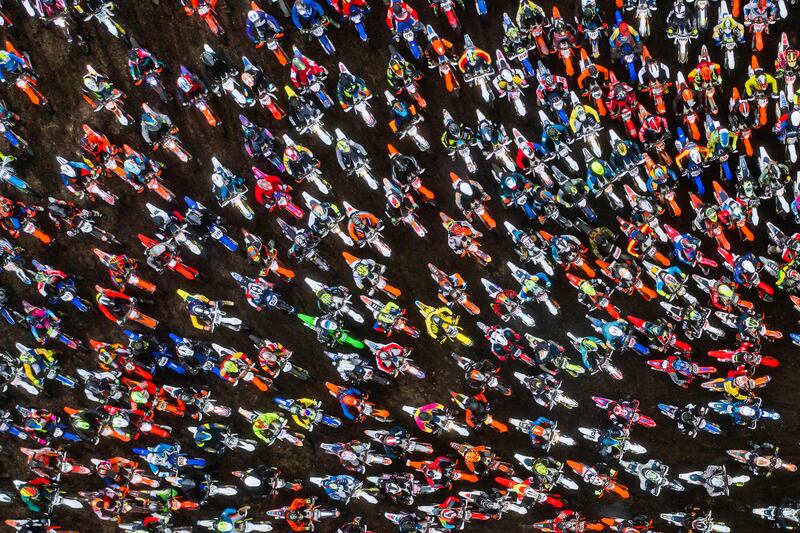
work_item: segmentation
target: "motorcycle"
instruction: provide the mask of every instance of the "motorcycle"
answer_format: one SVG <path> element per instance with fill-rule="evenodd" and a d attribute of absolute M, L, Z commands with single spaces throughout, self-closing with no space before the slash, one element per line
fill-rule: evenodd
<path fill-rule="evenodd" d="M 414 437 L 409 436 L 401 439 L 391 432 L 386 430 L 365 430 L 364 433 L 372 440 L 381 444 L 385 447 L 392 448 L 400 447 L 404 453 L 408 454 L 413 453 L 432 454 L 434 450 L 433 446 L 428 443 L 420 442 Z"/>
<path fill-rule="evenodd" d="M 169 239 L 176 243 L 187 247 L 194 255 L 200 255 L 202 251 L 202 247 L 195 241 L 188 228 L 188 224 L 180 217 L 175 213 L 171 216 L 161 209 L 147 202 L 146 206 L 156 227 L 166 233 Z"/>
<path fill-rule="evenodd" d="M 377 226 L 368 229 L 362 239 L 358 241 L 358 245 L 362 247 L 366 245 L 369 245 L 377 251 L 384 257 L 390 257 L 392 253 L 392 250 L 384 240 L 380 230 L 384 227 L 380 221 Z M 348 217 L 353 216 L 359 212 L 351 205 L 346 201 L 342 203 Z"/>
<path fill-rule="evenodd" d="M 706 431 L 714 435 L 718 435 L 722 433 L 721 429 L 717 424 L 710 422 L 703 418 L 699 425 L 698 424 L 697 429 Z M 659 410 L 665 415 L 674 420 L 679 408 L 676 406 L 659 403 L 658 406 Z M 692 437 L 696 436 L 696 431 L 692 433 Z"/>
<path fill-rule="evenodd" d="M 578 490 L 579 486 L 576 482 L 564 475 L 563 471 L 564 463 L 557 462 L 558 467 L 549 468 L 547 474 L 547 480 L 544 486 L 548 492 L 557 485 L 569 490 Z M 514 457 L 519 462 L 527 469 L 533 471 L 538 458 L 515 453 Z"/>
<path fill-rule="evenodd" d="M 392 420 L 391 416 L 388 410 L 378 408 L 371 402 L 366 401 L 362 399 L 359 403 L 360 413 L 365 416 L 369 417 L 379 422 L 391 422 Z M 337 398 L 346 391 L 345 387 L 335 385 L 327 381 L 325 385 L 331 395 L 335 398 Z"/>
<path fill-rule="evenodd" d="M 113 36 L 123 41 L 126 45 L 131 46 L 130 38 L 124 29 L 114 18 L 113 8 L 115 7 L 113 2 L 105 2 L 97 9 L 87 15 L 83 20 L 87 22 L 94 18 L 102 26 Z"/>
<path fill-rule="evenodd" d="M 453 419 L 452 414 L 448 411 L 443 415 L 438 415 L 438 428 L 440 432 L 454 432 L 463 437 L 470 436 L 469 428 L 464 424 Z M 402 408 L 403 411 L 412 417 L 415 417 L 418 410 L 416 407 L 405 405 Z"/>
<path fill-rule="evenodd" d="M 198 14 L 214 35 L 221 38 L 225 36 L 225 31 L 219 20 L 219 16 L 215 8 L 217 0 L 200 0 L 197 10 Z"/>
<path fill-rule="evenodd" d="M 303 30 L 303 33 L 306 33 L 317 39 L 324 51 L 329 55 L 335 54 L 335 48 L 326 32 L 326 28 L 329 23 L 327 19 L 323 19 L 308 30 Z"/>
<path fill-rule="evenodd" d="M 527 327 L 535 327 L 535 322 L 534 318 L 523 310 L 520 303 L 517 303 L 512 310 L 508 312 L 508 317 L 514 317 L 520 320 Z M 481 282 L 490 298 L 496 298 L 499 294 L 503 293 L 503 289 L 485 278 L 481 278 Z"/>
<path fill-rule="evenodd" d="M 730 533 L 731 529 L 725 523 L 714 521 L 710 511 L 701 516 L 693 519 L 687 524 L 687 514 L 682 512 L 674 513 L 661 513 L 660 517 L 667 522 L 672 525 L 680 527 L 688 526 L 691 530 L 713 533 Z"/>
<path fill-rule="evenodd" d="M 212 213 L 202 204 L 185 195 L 184 200 L 187 206 L 187 210 L 184 218 L 187 223 L 193 226 L 203 228 L 212 239 L 218 242 L 231 252 L 235 252 L 238 248 L 238 243 L 227 235 L 225 228 L 221 225 L 222 218 Z"/>
<path fill-rule="evenodd" d="M 647 454 L 647 449 L 643 446 L 633 442 L 627 437 L 623 437 L 620 448 L 620 454 L 629 453 L 640 455 Z M 597 443 L 601 438 L 603 433 L 600 429 L 594 428 L 579 427 L 578 429 L 582 437 L 591 442 Z"/>
<path fill-rule="evenodd" d="M 221 309 L 222 305 L 220 302 L 214 302 L 214 305 L 210 307 L 209 325 L 210 329 L 208 331 L 212 332 L 220 325 L 224 326 L 234 331 L 239 331 L 245 328 L 242 320 L 236 317 L 229 316 Z M 176 292 L 181 298 L 181 299 L 187 303 L 194 299 L 193 295 L 179 288 Z"/>
<path fill-rule="evenodd" d="M 568 446 L 575 446 L 576 443 L 574 439 L 561 433 L 557 428 L 557 422 L 555 422 L 549 427 L 545 427 L 538 425 L 533 421 L 524 419 L 509 418 L 509 423 L 522 433 L 530 436 L 534 436 L 543 441 L 542 446 L 546 453 L 553 446 L 557 444 L 562 444 Z"/>
<path fill-rule="evenodd" d="M 541 400 L 537 397 L 534 398 L 537 403 L 550 410 L 557 404 L 568 409 L 573 409 L 578 406 L 578 402 L 567 396 L 561 389 L 561 383 L 559 380 L 557 384 L 546 389 L 546 400 Z M 521 384 L 530 389 L 529 384 L 532 377 L 520 372 L 515 371 L 514 376 Z"/>
<path fill-rule="evenodd" d="M 14 82 L 15 86 L 29 99 L 31 103 L 42 108 L 49 113 L 53 112 L 52 106 L 47 99 L 38 88 L 37 78 L 33 70 L 28 53 L 20 54 L 10 42 L 11 41 L 5 40 L 5 47 L 8 52 L 16 54 L 23 59 L 25 66 L 22 72 L 18 74 Z"/>

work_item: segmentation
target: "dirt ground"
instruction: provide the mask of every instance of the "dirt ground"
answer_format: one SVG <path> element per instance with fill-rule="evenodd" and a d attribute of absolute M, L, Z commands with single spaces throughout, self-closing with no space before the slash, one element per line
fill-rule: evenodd
<path fill-rule="evenodd" d="M 121 128 L 109 113 L 93 114 L 79 94 L 83 65 L 89 62 L 128 94 L 127 109 L 134 115 L 144 100 L 170 115 L 181 128 L 180 139 L 200 164 L 182 164 L 166 153 L 155 156 L 166 163 L 167 187 L 212 206 L 209 159 L 213 156 L 242 176 L 250 176 L 250 160 L 243 151 L 237 115 L 241 112 L 230 99 L 212 99 L 212 106 L 222 116 L 223 126 L 212 130 L 195 110 L 162 103 L 146 88 L 133 86 L 126 70 L 125 45 L 91 22 L 81 25 L 91 40 L 89 58 L 65 44 L 60 33 L 28 19 L 17 4 L 5 7 L 17 24 L 3 36 L 30 53 L 43 89 L 55 108 L 54 116 L 33 108 L 13 87 L 2 92 L 7 102 L 22 118 L 20 130 L 35 150 L 35 157 L 18 163 L 18 171 L 44 194 L 66 197 L 57 175 L 56 154 L 75 155 L 82 122 L 105 132 L 115 144 L 145 148 L 136 127 Z M 602 375 L 565 381 L 564 390 L 582 404 L 578 410 L 551 413 L 565 433 L 579 440 L 577 448 L 554 447 L 553 457 L 595 463 L 600 457 L 578 436 L 578 426 L 601 426 L 605 418 L 592 404 L 590 395 L 637 398 L 659 427 L 635 430 L 633 438 L 678 473 L 724 462 L 725 450 L 745 447 L 749 440 L 769 441 L 781 446 L 785 458 L 795 463 L 800 419 L 794 406 L 798 389 L 796 351 L 787 340 L 765 346 L 765 351 L 782 360 L 763 396 L 765 405 L 782 413 L 782 419 L 754 433 L 721 420 L 724 436 L 702 435 L 693 440 L 680 436 L 671 422 L 657 412 L 656 403 L 706 402 L 717 398 L 695 385 L 683 391 L 630 354 L 616 356 L 626 379 L 616 382 Z M 466 169 L 436 148 L 433 155 L 419 153 L 409 142 L 396 142 L 386 125 L 386 108 L 377 97 L 371 105 L 380 125 L 371 130 L 336 108 L 326 113 L 325 122 L 330 132 L 337 126 L 369 150 L 377 177 L 388 175 L 385 144 L 393 141 L 402 151 L 418 157 L 427 171 L 424 182 L 436 193 L 437 208 L 423 207 L 420 216 L 430 235 L 421 240 L 405 228 L 389 229 L 384 233 L 394 252 L 386 275 L 404 293 L 399 301 L 417 326 L 422 326 L 413 301 L 436 302 L 436 289 L 424 266 L 431 260 L 447 272 L 459 271 L 467 280 L 487 322 L 488 302 L 479 280 L 486 276 L 506 287 L 514 284 L 503 264 L 515 258 L 509 237 L 501 230 L 481 239 L 494 261 L 486 270 L 459 259 L 449 251 L 437 211 L 457 214 L 447 173 L 452 169 L 466 175 Z M 257 334 L 279 340 L 294 350 L 297 363 L 310 371 L 314 379 L 306 384 L 285 376 L 277 384 L 280 396 L 322 398 L 328 412 L 338 413 L 336 402 L 325 393 L 324 381 L 341 382 L 309 330 L 280 312 L 257 314 L 229 278 L 229 270 L 254 274 L 242 251 L 233 254 L 210 242 L 202 259 L 183 254 L 187 263 L 200 269 L 203 277 L 191 283 L 168 271 L 160 277 L 142 265 L 142 276 L 159 282 L 154 305 L 143 310 L 160 320 L 158 332 L 210 338 L 192 328 L 175 292 L 179 288 L 237 302 L 235 311 Z M 167 85 L 172 93 L 180 63 L 200 73 L 200 52 L 205 41 L 235 59 L 245 54 L 263 67 L 279 86 L 288 83 L 289 73 L 266 49 L 255 50 L 243 34 L 247 4 L 244 0 L 223 0 L 218 8 L 228 37 L 220 42 L 198 18 L 186 18 L 175 0 L 161 0 L 160 4 L 143 1 L 118 4 L 118 21 L 143 45 L 168 64 Z M 586 487 L 566 495 L 568 506 L 590 517 L 649 515 L 678 510 L 691 502 L 710 509 L 737 532 L 767 530 L 769 524 L 750 515 L 749 507 L 775 504 L 784 496 L 798 495 L 796 482 L 786 474 L 756 479 L 727 498 L 711 501 L 698 486 L 681 493 L 665 492 L 659 499 L 641 492 L 634 477 L 621 473 L 621 481 L 631 487 L 632 499 L 623 502 L 611 496 L 598 501 Z M 282 443 L 250 454 L 232 453 L 210 459 L 212 473 L 223 482 L 234 483 L 230 470 L 261 462 L 280 466 L 290 479 L 343 472 L 336 459 L 319 451 L 319 443 L 363 437 L 362 430 L 378 426 L 345 424 L 337 431 L 318 427 L 300 450 Z M 388 408 L 406 428 L 414 424 L 401 410 L 401 405 L 448 401 L 448 390 L 465 390 L 461 372 L 448 356 L 451 349 L 424 337 L 412 342 L 415 360 L 429 375 L 424 382 L 403 376 L 394 387 L 370 387 L 371 400 Z M 373 0 L 373 12 L 368 18 L 369 46 L 361 46 L 349 25 L 332 33 L 337 55 L 327 58 L 316 43 L 300 43 L 302 50 L 336 73 L 336 61 L 343 61 L 377 93 L 384 92 L 389 40 L 383 3 Z M 501 101 L 488 109 L 476 91 L 465 87 L 458 99 L 445 92 L 436 72 L 426 72 L 421 91 L 430 104 L 421 132 L 438 148 L 443 107 L 464 123 L 475 123 L 475 108 L 510 127 L 517 126 L 531 138 L 540 134 L 534 112 L 520 121 L 509 104 Z M 94 283 L 109 284 L 105 272 L 89 251 L 96 241 L 60 235 L 48 249 L 26 236 L 20 239 L 29 256 L 82 276 L 80 293 L 89 299 Z M 104 215 L 101 226 L 114 232 L 125 245 L 115 249 L 142 258 L 135 233 L 152 230 L 144 205 L 148 201 L 167 207 L 151 192 L 136 196 L 124 182 L 108 183 L 123 202 L 116 208 L 94 204 Z M 584 311 L 563 276 L 557 274 L 553 294 L 563 308 L 559 318 L 537 311 L 533 334 L 567 344 L 566 333 L 590 334 Z M 335 198 L 382 215 L 383 195 L 340 175 L 333 150 L 314 139 L 302 138 L 322 161 L 323 174 L 333 185 Z M 502 11 L 516 12 L 516 1 L 492 1 L 488 18 L 479 21 L 472 4 L 457 14 L 476 45 L 492 52 L 500 45 Z M 94 311 L 81 316 L 64 307 L 66 330 L 80 338 L 121 341 L 122 333 Z M 218 498 L 200 512 L 176 514 L 178 525 L 212 516 L 226 506 L 252 505 L 251 516 L 262 517 L 261 511 L 288 503 L 291 497 L 268 500 L 243 493 L 234 498 Z M 203 380 L 221 404 L 262 410 L 273 407 L 269 394 L 255 394 L 245 383 L 234 389 L 216 380 Z M 35 399 L 12 390 L 1 399 L 4 409 L 19 404 L 51 407 L 89 405 L 79 392 L 56 388 Z M 255 220 L 247 223 L 236 212 L 218 210 L 226 219 L 230 235 L 240 240 L 239 226 L 285 245 L 272 215 L 257 209 Z M 353 286 L 350 272 L 340 257 L 341 244 L 333 237 L 323 244 L 323 253 L 335 266 L 327 275 L 304 266 L 295 268 L 298 276 Z M 489 445 L 510 461 L 515 452 L 532 453 L 527 437 L 513 431 L 502 436 L 484 429 L 465 440 Z M 518 386 L 511 398 L 491 398 L 498 418 L 533 418 L 546 413 Z M 363 515 L 373 532 L 391 529 L 381 514 L 396 508 L 384 502 L 374 506 L 355 501 L 343 510 L 343 518 Z M 765 307 L 768 326 L 786 333 L 794 329 L 797 316 L 782 295 Z M 662 2 L 653 25 L 655 35 L 646 42 L 652 54 L 676 68 L 672 44 L 663 45 L 663 24 L 669 2 Z M 10 490 L 12 481 L 28 475 L 14 443 L 5 442 L 0 488 Z M 106 439 L 95 449 L 82 444 L 70 445 L 70 455 L 88 464 L 89 458 L 128 454 L 128 447 Z M 65 526 L 84 531 L 112 530 L 88 512 L 59 512 L 53 517 Z M 280 288 L 287 300 L 301 312 L 315 313 L 313 296 L 301 280 Z M 430 22 L 461 51 L 463 42 L 419 0 L 412 2 L 425 22 Z M 22 299 L 40 302 L 34 288 L 21 286 L 7 273 L 0 280 L 17 306 Z M 636 297 L 614 296 L 625 312 L 654 318 L 659 310 Z M 300 137 L 261 108 L 244 111 L 275 134 L 290 133 L 297 142 Z M 507 514 L 501 523 L 522 531 L 532 522 L 555 515 L 550 509 L 539 509 L 523 517 Z M 213 334 L 217 342 L 253 353 L 246 335 L 221 330 Z M 91 354 L 60 351 L 67 370 L 93 367 Z M 518 211 L 505 211 L 495 197 L 489 207 L 496 220 L 512 220 L 518 227 L 528 224 Z M 34 342 L 24 329 L 0 326 L 3 346 L 13 349 L 13 341 Z M 780 31 L 790 29 L 787 21 L 774 27 L 760 64 L 771 67 Z M 162 416 L 189 453 L 197 452 L 182 421 Z M 465 318 L 466 333 L 477 341 L 474 349 L 460 351 L 475 358 L 487 350 L 473 319 Z M 101 487 L 98 477 L 65 479 L 64 488 L 70 492 Z M 684 186 L 679 192 L 684 218 L 667 222 L 688 230 L 690 210 Z M 737 83 L 741 88 L 750 52 L 739 49 Z M 477 176 L 489 191 L 497 190 L 484 162 Z M 357 338 L 381 339 L 367 326 L 351 328 Z M 783 153 L 762 130 L 753 145 L 769 142 L 773 156 Z M 22 516 L 20 505 L 10 504 L 1 511 L 4 518 Z M 228 419 L 244 437 L 251 431 L 241 417 Z M 436 439 L 425 437 L 446 454 L 450 436 Z M 763 252 L 767 241 L 761 224 L 755 249 Z M 469 526 L 473 531 L 498 529 L 497 522 Z M 506 383 L 515 383 L 512 363 L 503 370 Z M 188 381 L 166 373 L 161 380 L 180 385 Z M 727 75 L 722 108 L 734 85 Z M 708 343 L 694 342 L 697 355 L 711 348 Z M 607 226 L 615 227 L 611 212 L 600 213 Z M 565 18 L 571 16 L 572 6 L 558 4 Z M 762 219 L 775 218 L 769 206 L 762 209 Z M 778 221 L 783 228 L 793 231 L 793 221 Z M 334 529 L 331 522 L 320 524 L 320 532 Z M 705 35 L 694 47 L 688 71 Z M 732 336 L 716 345 L 733 346 Z M 526 105 L 535 110 L 530 89 Z M 705 253 L 713 257 L 713 248 L 706 242 Z M 329 507 L 331 502 L 321 493 L 320 502 Z M 735 252 L 745 248 L 734 238 Z M 718 171 L 711 167 L 708 182 Z M 650 107 L 645 94 L 639 99 Z M 376 255 L 360 250 L 356 255 Z"/>

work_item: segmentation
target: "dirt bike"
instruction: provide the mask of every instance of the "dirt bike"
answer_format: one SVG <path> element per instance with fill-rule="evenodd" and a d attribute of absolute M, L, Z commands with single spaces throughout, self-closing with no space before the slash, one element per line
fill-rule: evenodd
<path fill-rule="evenodd" d="M 534 396 L 535 401 L 540 405 L 550 410 L 556 405 L 560 405 L 568 409 L 573 409 L 578 407 L 578 402 L 568 396 L 560 389 L 561 383 L 559 380 L 556 385 L 549 387 L 546 391 L 546 398 L 541 400 L 538 396 Z M 521 384 L 533 392 L 529 384 L 533 377 L 520 372 L 515 371 L 514 376 Z"/>
<path fill-rule="evenodd" d="M 135 270 L 128 270 L 121 273 L 116 271 L 111 260 L 114 256 L 97 248 L 93 248 L 92 251 L 98 258 L 102 264 L 111 270 L 114 270 L 114 276 L 118 279 L 123 289 L 125 285 L 131 285 L 151 294 L 156 291 L 156 285 L 139 277 Z"/>
<path fill-rule="evenodd" d="M 535 438 L 540 442 L 540 446 L 546 451 L 556 444 L 562 444 L 568 446 L 575 446 L 576 443 L 574 439 L 561 433 L 557 428 L 557 422 L 553 422 L 549 427 L 545 427 L 538 425 L 532 420 L 525 419 L 509 418 L 509 423 L 519 431 L 529 436 L 532 440 Z"/>
<path fill-rule="evenodd" d="M 481 385 L 486 387 L 505 396 L 510 396 L 512 393 L 512 389 L 504 384 L 497 375 L 496 373 L 480 372 L 482 378 Z M 452 352 L 451 355 L 455 360 L 460 368 L 468 372 L 476 372 L 475 367 L 477 366 L 477 362 L 471 359 Z"/>
<path fill-rule="evenodd" d="M 420 442 L 415 438 L 410 436 L 403 439 L 400 439 L 391 432 L 384 430 L 365 430 L 364 433 L 372 440 L 390 448 L 394 448 L 400 446 L 405 453 L 415 453 L 430 454 L 434 452 L 433 446 L 428 443 Z"/>
<path fill-rule="evenodd" d="M 643 446 L 633 442 L 628 437 L 624 437 L 621 442 L 619 454 L 627 453 L 631 453 L 639 455 L 647 454 L 647 449 Z M 579 427 L 578 430 L 582 437 L 589 441 L 597 443 L 601 438 L 603 433 L 600 429 L 594 428 Z"/>
<path fill-rule="evenodd" d="M 437 434 L 441 432 L 454 432 L 462 436 L 467 436 L 470 434 L 468 426 L 453 419 L 452 415 L 448 410 L 442 415 L 438 415 L 437 427 L 432 429 L 431 431 L 423 430 L 427 432 Z M 403 411 L 412 417 L 417 417 L 418 408 L 412 406 L 404 405 L 402 408 Z"/>
<path fill-rule="evenodd" d="M 281 422 L 276 429 L 270 428 L 271 440 L 265 441 L 269 447 L 270 446 L 279 440 L 284 440 L 297 447 L 301 447 L 304 445 L 305 439 L 304 435 L 297 433 L 293 433 L 287 430 L 288 421 L 281 418 Z M 240 407 L 237 411 L 249 422 L 254 422 L 262 413 L 258 411 L 244 409 Z"/>
<path fill-rule="evenodd" d="M 389 410 L 376 408 L 374 404 L 363 399 L 359 401 L 358 409 L 363 416 L 372 418 L 380 422 L 391 422 L 392 420 Z M 346 388 L 341 386 L 338 386 L 327 381 L 325 385 L 329 392 L 334 398 L 338 398 L 345 392 Z"/>
<path fill-rule="evenodd" d="M 37 106 L 41 106 L 47 112 L 52 113 L 53 109 L 46 97 L 40 92 L 35 74 L 33 71 L 30 59 L 27 53 L 20 54 L 7 39 L 5 42 L 5 49 L 9 52 L 17 55 L 23 59 L 25 66 L 23 70 L 16 77 L 14 84 L 21 92 L 27 96 L 31 103 Z"/>

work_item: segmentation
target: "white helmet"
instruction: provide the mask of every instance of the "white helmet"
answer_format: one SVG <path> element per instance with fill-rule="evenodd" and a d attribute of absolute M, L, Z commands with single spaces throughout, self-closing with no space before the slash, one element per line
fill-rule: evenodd
<path fill-rule="evenodd" d="M 219 188 L 225 187 L 225 181 L 223 177 L 220 172 L 216 172 L 211 175 L 213 185 Z"/>

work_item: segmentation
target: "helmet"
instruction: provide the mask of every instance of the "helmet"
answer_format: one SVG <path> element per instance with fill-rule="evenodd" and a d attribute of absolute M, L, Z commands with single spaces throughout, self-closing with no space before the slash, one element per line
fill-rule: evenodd
<path fill-rule="evenodd" d="M 346 462 L 356 462 L 358 459 L 357 455 L 353 452 L 349 450 L 344 450 L 340 452 L 339 457 L 341 461 Z"/>
<path fill-rule="evenodd" d="M 729 146 L 730 142 L 730 132 L 725 128 L 723 128 L 719 130 L 719 139 L 720 145 L 727 148 Z"/>
<path fill-rule="evenodd" d="M 228 521 L 224 519 L 216 520 L 215 527 L 216 531 L 223 533 L 227 533 L 233 531 L 234 525 Z"/>
<path fill-rule="evenodd" d="M 614 89 L 614 98 L 618 100 L 623 100 L 625 97 L 627 92 L 623 86 L 619 85 Z"/>
<path fill-rule="evenodd" d="M 35 486 L 31 485 L 26 485 L 21 488 L 19 492 L 21 497 L 25 497 L 28 498 L 33 499 L 37 498 L 39 494 L 38 490 Z"/>
<path fill-rule="evenodd" d="M 685 103 L 689 105 L 689 106 L 693 106 L 694 104 L 694 93 L 691 89 L 687 88 L 685 88 L 685 89 L 681 91 L 681 96 Z"/>
<path fill-rule="evenodd" d="M 459 182 L 458 189 L 460 193 L 466 196 L 472 196 L 474 191 L 473 190 L 471 186 L 467 181 L 463 180 L 462 180 L 460 181 Z"/>
<path fill-rule="evenodd" d="M 60 173 L 70 177 L 76 177 L 77 174 L 74 168 L 67 164 L 60 165 Z"/>
<path fill-rule="evenodd" d="M 141 122 L 149 129 L 157 129 L 160 124 L 158 119 L 149 113 L 144 113 L 141 118 Z"/>
<path fill-rule="evenodd" d="M 505 187 L 511 190 L 515 190 L 517 187 L 517 182 L 516 178 L 514 174 L 508 174 L 504 179 L 504 183 Z"/>
<path fill-rule="evenodd" d="M 284 156 L 288 159 L 292 161 L 296 161 L 299 159 L 299 155 L 296 148 L 292 146 L 287 146 L 284 152 Z"/>
<path fill-rule="evenodd" d="M 96 79 L 92 76 L 88 75 L 83 77 L 83 85 L 90 91 L 94 92 L 99 91 L 99 87 Z"/>
<path fill-rule="evenodd" d="M 399 209 L 402 203 L 398 195 L 391 191 L 388 191 L 386 196 L 388 204 L 395 209 Z"/>
<path fill-rule="evenodd" d="M 717 293 L 724 298 L 730 298 L 734 295 L 734 291 L 730 285 L 724 283 L 720 283 L 717 288 Z"/>
<path fill-rule="evenodd" d="M 596 160 L 591 162 L 590 167 L 591 172 L 600 176 L 603 176 L 605 172 L 605 168 L 603 164 Z"/>
<path fill-rule="evenodd" d="M 294 5 L 294 8 L 300 16 L 305 16 L 308 12 L 308 8 L 303 0 L 297 0 Z"/>
<path fill-rule="evenodd" d="M 193 356 L 195 352 L 193 348 L 187 343 L 182 342 L 177 344 L 175 350 L 176 348 L 176 353 L 180 356 L 184 357 L 188 357 Z"/>
<path fill-rule="evenodd" d="M 630 30 L 628 24 L 624 22 L 623 22 L 618 25 L 619 34 L 623 36 L 627 36 L 630 34 Z"/>
<path fill-rule="evenodd" d="M 147 403 L 149 399 L 149 395 L 143 391 L 137 390 L 131 393 L 131 401 L 138 404 L 142 404 Z"/>
<path fill-rule="evenodd" d="M 753 261 L 744 261 L 742 267 L 743 269 L 746 273 L 751 274 L 755 273 L 755 265 L 751 262 Z"/>
<path fill-rule="evenodd" d="M 403 14 L 404 10 L 400 2 L 393 2 L 392 5 L 392 11 L 395 16 L 400 16 Z"/>
<path fill-rule="evenodd" d="M 124 170 L 129 173 L 138 175 L 143 169 L 139 162 L 135 158 L 131 157 L 126 159 L 123 164 Z"/>
<path fill-rule="evenodd" d="M 247 17 L 248 21 L 254 24 L 258 23 L 260 19 L 260 17 L 258 11 L 254 10 L 250 10 L 247 15 Z"/>
<path fill-rule="evenodd" d="M 177 83 L 179 89 L 184 92 L 188 93 L 192 90 L 193 86 L 193 82 L 187 75 L 183 75 L 178 78 Z"/>
<path fill-rule="evenodd" d="M 679 0 L 675 5 L 674 8 L 675 16 L 683 18 L 686 14 L 686 8 L 682 1 Z"/>
<path fill-rule="evenodd" d="M 460 138 L 462 134 L 461 130 L 459 126 L 456 122 L 451 120 L 448 123 L 446 127 L 447 133 L 451 136 L 456 138 Z"/>
<path fill-rule="evenodd" d="M 734 21 L 730 17 L 726 17 L 723 21 L 722 23 L 722 27 L 726 30 L 728 30 L 732 29 L 734 25 Z"/>
<path fill-rule="evenodd" d="M 585 337 L 580 341 L 581 346 L 591 351 L 596 351 L 599 347 L 597 343 L 593 340 L 587 337 Z"/>
<path fill-rule="evenodd" d="M 324 206 L 320 203 L 314 203 L 311 208 L 311 212 L 318 217 L 322 217 L 326 215 L 326 210 Z"/>
<path fill-rule="evenodd" d="M 236 363 L 229 359 L 225 361 L 224 361 L 222 370 L 227 373 L 234 373 L 238 371 L 238 367 Z"/>
<path fill-rule="evenodd" d="M 797 109 L 793 109 L 791 113 L 789 119 L 790 117 L 791 126 L 796 127 L 800 126 L 800 113 Z"/>
<path fill-rule="evenodd" d="M 798 61 L 798 52 L 793 49 L 788 49 L 784 54 L 784 58 L 787 63 L 791 66 L 795 66 Z"/>
<path fill-rule="evenodd" d="M 201 60 L 205 65 L 212 66 L 220 60 L 219 56 L 214 51 L 209 49 L 205 49 L 201 54 Z"/>
<path fill-rule="evenodd" d="M 359 275 L 360 276 L 367 276 L 369 273 L 369 269 L 367 265 L 363 263 L 358 263 L 355 269 L 355 273 Z"/>
<path fill-rule="evenodd" d="M 663 129 L 660 121 L 654 116 L 650 116 L 645 119 L 644 123 L 649 129 L 658 130 Z"/>
<path fill-rule="evenodd" d="M 408 114 L 408 109 L 406 105 L 401 102 L 397 101 L 393 104 L 392 109 L 394 113 L 401 117 L 406 117 Z"/>
<path fill-rule="evenodd" d="M 214 172 L 211 177 L 213 185 L 218 188 L 222 188 L 226 186 L 225 180 L 222 174 L 218 172 Z"/>
<path fill-rule="evenodd" d="M 100 478 L 108 477 L 112 472 L 112 465 L 107 461 L 102 461 L 96 465 L 96 472 Z"/>
<path fill-rule="evenodd" d="M 627 154 L 628 150 L 628 145 L 624 142 L 620 141 L 616 146 L 617 153 L 621 156 L 623 157 Z"/>
<path fill-rule="evenodd" d="M 658 323 L 654 322 L 646 322 L 644 327 L 648 335 L 658 337 L 662 335 L 664 331 L 664 329 L 662 325 Z"/>
<path fill-rule="evenodd" d="M 517 27 L 513 25 L 510 25 L 506 30 L 505 35 L 511 40 L 517 40 L 519 36 L 519 31 Z"/>
<path fill-rule="evenodd" d="M 337 141 L 336 145 L 336 149 L 345 153 L 351 152 L 350 147 L 350 146 L 346 139 L 341 139 Z"/>
<path fill-rule="evenodd" d="M 402 76 L 404 71 L 404 66 L 401 60 L 397 58 L 393 58 L 390 62 L 390 68 L 394 74 L 398 76 Z"/>
<path fill-rule="evenodd" d="M 513 76 L 514 78 L 513 72 L 509 69 L 505 69 L 500 72 L 501 79 L 507 83 L 511 83 L 513 80 Z"/>
<path fill-rule="evenodd" d="M 358 399 L 352 395 L 348 394 L 347 394 L 343 396 L 342 397 L 340 401 L 346 406 L 350 407 L 354 407 L 358 405 Z"/>
<path fill-rule="evenodd" d="M 610 326 L 608 330 L 608 333 L 613 337 L 622 337 L 624 334 L 623 329 L 618 326 Z"/>
<path fill-rule="evenodd" d="M 306 62 L 301 58 L 303 57 L 294 57 L 292 60 L 292 68 L 299 70 L 305 70 L 307 67 Z"/>

